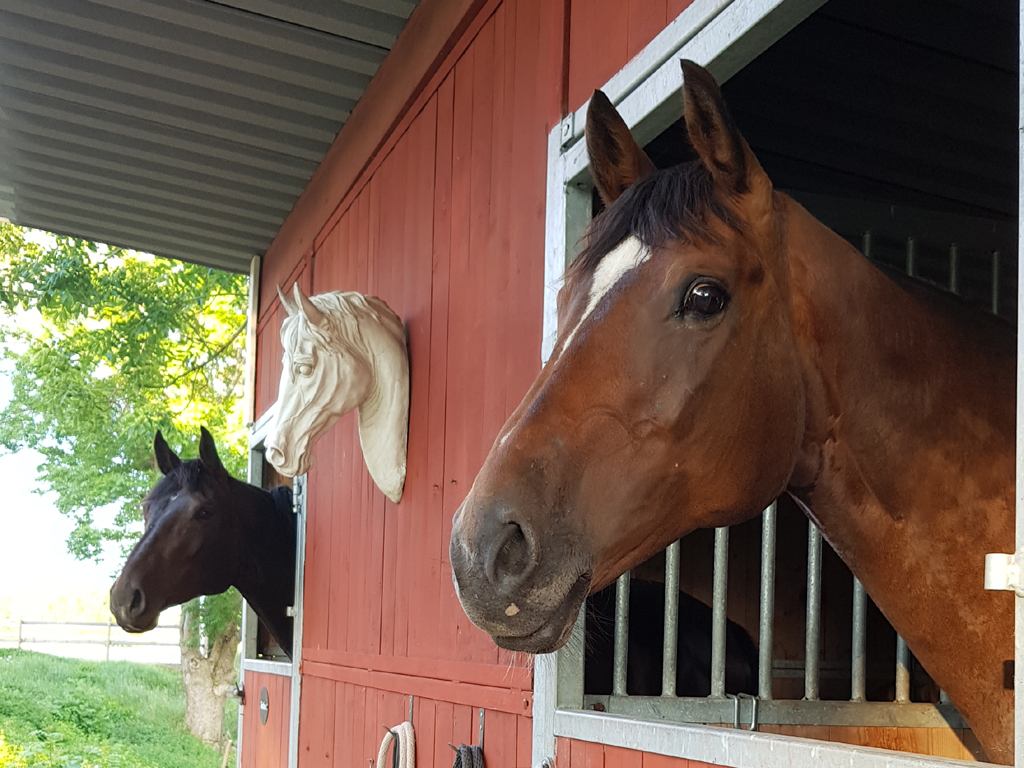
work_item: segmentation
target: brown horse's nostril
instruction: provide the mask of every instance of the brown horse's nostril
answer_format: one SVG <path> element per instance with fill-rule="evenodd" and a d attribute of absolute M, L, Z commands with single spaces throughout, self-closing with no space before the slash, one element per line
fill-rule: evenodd
<path fill-rule="evenodd" d="M 532 569 L 533 561 L 532 547 L 522 527 L 516 522 L 508 522 L 503 524 L 500 532 L 490 549 L 485 566 L 488 579 L 500 589 L 508 590 L 518 585 Z"/>

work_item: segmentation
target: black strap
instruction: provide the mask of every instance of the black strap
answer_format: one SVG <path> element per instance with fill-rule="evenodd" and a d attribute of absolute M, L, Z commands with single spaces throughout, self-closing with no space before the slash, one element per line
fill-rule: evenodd
<path fill-rule="evenodd" d="M 480 746 L 473 746 L 462 744 L 456 751 L 456 755 L 453 768 L 486 768 L 483 750 Z"/>

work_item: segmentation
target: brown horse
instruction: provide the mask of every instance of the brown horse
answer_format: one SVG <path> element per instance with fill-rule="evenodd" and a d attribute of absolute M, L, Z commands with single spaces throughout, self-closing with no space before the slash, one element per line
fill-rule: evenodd
<path fill-rule="evenodd" d="M 468 616 L 506 649 L 551 652 L 565 643 L 584 597 L 697 527 L 732 525 L 755 515 L 784 491 L 794 496 L 975 731 L 991 760 L 1012 762 L 1013 692 L 1004 687 L 1004 663 L 1013 658 L 1013 595 L 983 590 L 984 554 L 1014 550 L 1015 342 L 1012 328 L 930 288 L 886 275 L 787 196 L 776 191 L 732 121 L 712 76 L 693 63 L 683 62 L 685 126 L 698 160 L 657 171 L 603 93 L 595 93 L 588 112 L 586 134 L 593 178 L 607 209 L 596 218 L 559 294 L 558 344 L 524 400 L 503 428 L 454 522 L 450 552 L 458 593 Z"/>
<path fill-rule="evenodd" d="M 145 528 L 110 591 L 110 608 L 119 625 L 128 632 L 145 632 L 155 627 L 162 610 L 202 595 L 214 595 L 236 586 L 284 651 L 291 655 L 293 623 L 286 610 L 294 601 L 296 528 L 291 489 L 283 486 L 270 492 L 232 478 L 221 464 L 212 435 L 203 427 L 199 447 L 199 458 L 183 462 L 169 447 L 159 431 L 153 442 L 157 464 L 164 476 L 143 502 Z"/>

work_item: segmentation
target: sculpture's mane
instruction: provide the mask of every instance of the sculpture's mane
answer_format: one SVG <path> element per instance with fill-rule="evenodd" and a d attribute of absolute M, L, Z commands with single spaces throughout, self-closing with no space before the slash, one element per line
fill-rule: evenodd
<path fill-rule="evenodd" d="M 309 300 L 328 318 L 328 327 L 324 329 L 312 324 L 301 312 L 285 319 L 282 328 L 286 348 L 294 348 L 295 336 L 306 336 L 313 339 L 318 348 L 327 351 L 353 355 L 372 362 L 374 355 L 362 331 L 366 324 L 373 323 L 383 328 L 405 349 L 405 331 L 401 321 L 381 299 L 354 292 L 336 291 L 312 296 Z"/>

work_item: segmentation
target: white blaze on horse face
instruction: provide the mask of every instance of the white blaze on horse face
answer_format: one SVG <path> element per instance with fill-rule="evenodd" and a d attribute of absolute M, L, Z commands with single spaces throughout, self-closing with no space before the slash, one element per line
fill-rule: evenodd
<path fill-rule="evenodd" d="M 628 274 L 648 261 L 651 255 L 650 249 L 634 236 L 630 236 L 602 258 L 595 269 L 588 295 L 588 302 L 575 327 L 567 334 L 559 352 L 559 359 L 569 347 L 578 331 L 608 293 Z"/>

